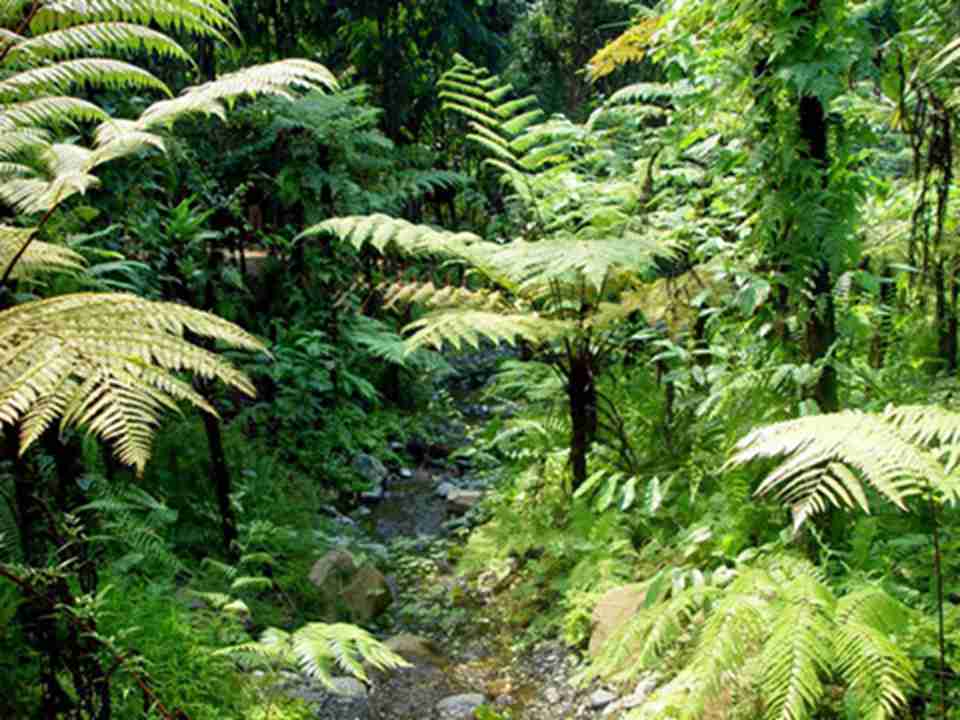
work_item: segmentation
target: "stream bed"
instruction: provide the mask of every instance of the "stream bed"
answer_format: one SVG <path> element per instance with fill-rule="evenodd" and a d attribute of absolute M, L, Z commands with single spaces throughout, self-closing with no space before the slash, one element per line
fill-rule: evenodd
<path fill-rule="evenodd" d="M 601 717 L 614 695 L 599 688 L 581 688 L 572 682 L 580 657 L 560 641 L 546 641 L 516 653 L 513 633 L 488 596 L 481 598 L 456 574 L 450 558 L 471 527 L 483 519 L 482 498 L 493 480 L 474 475 L 469 463 L 457 457 L 456 449 L 469 446 L 471 429 L 512 408 L 474 404 L 477 390 L 492 373 L 499 351 L 486 351 L 467 356 L 455 377 L 448 417 L 435 418 L 426 438 L 419 438 L 406 448 L 421 457 L 415 466 L 391 471 L 376 499 L 352 514 L 367 538 L 386 547 L 394 571 L 388 577 L 394 601 L 378 623 L 381 638 L 412 664 L 409 668 L 373 675 L 368 687 L 345 678 L 337 694 L 304 679 L 295 694 L 315 706 L 317 720 L 560 720 Z M 468 362 L 469 374 L 461 369 Z"/>

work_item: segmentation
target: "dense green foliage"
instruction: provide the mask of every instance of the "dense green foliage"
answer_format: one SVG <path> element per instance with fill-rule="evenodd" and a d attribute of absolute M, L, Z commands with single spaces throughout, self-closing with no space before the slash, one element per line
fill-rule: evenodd
<path fill-rule="evenodd" d="M 368 681 L 405 663 L 381 644 L 386 624 L 354 625 L 308 581 L 314 562 L 332 547 L 402 574 L 422 570 L 403 541 L 390 551 L 344 525 L 370 487 L 355 460 L 373 454 L 393 469 L 429 460 L 429 415 L 456 411 L 448 392 L 461 352 L 516 345 L 475 399 L 498 409 L 451 458 L 494 484 L 451 553 L 462 581 L 450 591 L 442 627 L 466 625 L 480 596 L 518 650 L 551 636 L 584 651 L 580 678 L 624 690 L 654 683 L 624 718 L 960 718 L 960 383 L 960 261 L 953 135 L 960 111 L 960 5 L 944 0 L 643 0 L 435 0 L 350 2 L 178 0 L 15 0 L 0 8 L 0 535 L 0 718 L 298 718 L 311 709 L 275 690 L 277 671 L 296 671 L 328 685 L 339 674 Z M 600 643 L 594 611 L 609 590 L 626 586 L 641 598 L 634 615 Z"/>

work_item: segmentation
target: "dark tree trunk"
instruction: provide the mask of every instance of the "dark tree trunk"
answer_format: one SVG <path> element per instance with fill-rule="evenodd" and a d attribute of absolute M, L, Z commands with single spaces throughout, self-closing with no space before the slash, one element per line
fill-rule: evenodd
<path fill-rule="evenodd" d="M 871 368 L 878 369 L 884 367 L 886 354 L 889 345 L 892 322 L 894 287 L 894 278 L 889 266 L 884 265 L 880 274 L 880 282 L 879 297 L 882 314 L 876 326 L 871 344 L 870 359 Z"/>
<path fill-rule="evenodd" d="M 574 490 L 584 483 L 587 477 L 587 456 L 596 436 L 598 420 L 597 411 L 597 397 L 594 377 L 592 357 L 587 349 L 581 349 L 571 357 L 567 388 L 572 428 L 570 451 Z"/>
<path fill-rule="evenodd" d="M 837 337 L 832 282 L 830 271 L 826 261 L 820 261 L 817 266 L 813 286 L 810 313 L 806 329 L 807 350 L 810 362 L 816 362 L 826 356 Z M 811 396 L 817 403 L 821 411 L 825 413 L 836 412 L 839 408 L 838 390 L 836 370 L 831 361 L 827 362 L 824 366 Z"/>
<path fill-rule="evenodd" d="M 19 436 L 15 425 L 6 424 L 4 428 L 4 453 L 11 464 L 14 488 L 14 502 L 16 510 L 16 520 L 24 564 L 30 567 L 38 567 L 43 556 L 42 537 L 39 533 L 40 524 L 42 517 L 42 510 L 34 494 L 36 489 L 34 480 L 28 470 L 25 460 L 19 456 Z"/>
<path fill-rule="evenodd" d="M 232 488 L 232 483 L 223 443 L 220 419 L 204 411 L 202 415 L 208 444 L 211 467 L 210 471 L 214 486 L 219 511 L 221 518 L 221 530 L 225 553 L 228 558 L 236 558 L 236 542 L 238 538 L 237 522 L 230 499 Z"/>
<path fill-rule="evenodd" d="M 957 371 L 958 335 L 958 299 L 960 299 L 960 284 L 958 284 L 958 278 L 955 270 L 951 270 L 950 285 L 950 301 L 948 309 L 949 316 L 948 321 L 946 351 L 948 362 L 948 367 L 951 373 Z"/>
<path fill-rule="evenodd" d="M 957 318 L 956 311 L 958 290 L 956 280 L 951 271 L 949 279 L 945 266 L 948 262 L 941 258 L 936 264 L 934 270 L 935 312 L 939 352 L 945 368 L 951 374 L 957 371 Z"/>
<path fill-rule="evenodd" d="M 217 69 L 216 46 L 213 38 L 205 37 L 197 37 L 197 48 L 198 54 L 197 63 L 201 78 L 205 81 L 212 81 L 216 79 Z"/>
<path fill-rule="evenodd" d="M 236 543 L 238 536 L 237 522 L 230 499 L 232 491 L 232 480 L 225 452 L 222 433 L 222 424 L 219 417 L 206 412 L 201 412 L 209 451 L 210 470 L 221 520 L 221 529 L 225 555 L 231 560 L 237 558 Z M 207 275 L 204 288 L 203 309 L 209 312 L 216 303 L 216 280 L 219 276 L 222 258 L 215 248 L 211 247 L 208 251 Z M 212 392 L 209 383 L 200 379 L 195 379 L 195 385 L 200 393 L 210 401 Z M 209 349 L 212 343 L 188 332 L 184 335 L 193 343 Z"/>
<path fill-rule="evenodd" d="M 816 362 L 824 358 L 837 338 L 832 276 L 827 258 L 814 258 L 812 291 L 806 333 L 808 358 L 810 362 Z M 813 95 L 800 98 L 799 109 L 800 132 L 806 146 L 802 151 L 805 157 L 813 161 L 821 173 L 821 185 L 826 190 L 828 167 L 828 131 L 825 110 L 821 100 Z M 834 412 L 839 409 L 836 369 L 829 361 L 824 367 L 813 391 L 812 396 L 824 413 Z M 808 5 L 811 16 L 817 13 L 819 2 L 812 0 Z"/>

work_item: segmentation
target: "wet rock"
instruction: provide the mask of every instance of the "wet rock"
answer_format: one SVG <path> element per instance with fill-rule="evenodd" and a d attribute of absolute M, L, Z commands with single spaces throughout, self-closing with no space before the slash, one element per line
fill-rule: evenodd
<path fill-rule="evenodd" d="M 639 681 L 634 691 L 630 694 L 607 706 L 603 711 L 602 716 L 607 717 L 642 705 L 656 688 L 658 684 L 658 677 L 654 674 L 648 674 Z"/>
<path fill-rule="evenodd" d="M 616 700 L 618 696 L 614 693 L 601 688 L 591 693 L 589 700 L 591 708 L 598 710 L 606 707 Z"/>
<path fill-rule="evenodd" d="M 331 690 L 335 694 L 345 698 L 366 698 L 368 693 L 365 685 L 357 679 L 352 677 L 338 677 L 332 679 L 332 686 Z"/>
<path fill-rule="evenodd" d="M 325 606 L 332 611 L 336 604 L 340 595 L 357 571 L 357 567 L 351 555 L 343 550 L 330 550 L 313 565 L 309 575 L 310 582 L 319 590 Z"/>
<path fill-rule="evenodd" d="M 361 498 L 368 501 L 376 501 L 382 499 L 385 491 L 385 483 L 389 474 L 386 468 L 380 460 L 373 456 L 365 453 L 359 453 L 354 458 L 351 464 L 354 471 L 370 484 L 370 488 L 361 494 Z"/>
<path fill-rule="evenodd" d="M 384 644 L 391 650 L 413 664 L 427 663 L 439 667 L 444 665 L 446 661 L 433 641 L 410 633 L 402 633 L 386 640 Z"/>
<path fill-rule="evenodd" d="M 453 492 L 457 490 L 456 486 L 449 482 L 445 481 L 439 484 L 436 489 L 435 492 L 436 495 L 445 499 Z"/>
<path fill-rule="evenodd" d="M 384 481 L 389 474 L 386 468 L 380 460 L 373 456 L 366 453 L 359 453 L 353 459 L 351 466 L 358 474 L 370 483 L 378 483 Z"/>
<path fill-rule="evenodd" d="M 370 696 L 371 716 L 377 720 L 435 720 L 434 706 L 440 700 L 462 691 L 454 682 L 446 668 L 439 667 L 428 660 L 414 660 L 412 666 L 385 673 L 380 672 L 374 673 L 376 677 Z"/>
<path fill-rule="evenodd" d="M 355 622 L 368 623 L 384 611 L 393 599 L 388 583 L 382 574 L 372 565 L 357 566 L 352 556 L 344 550 L 331 550 L 315 563 L 309 575 L 310 582 L 319 589 L 325 610 L 325 615 L 329 618 L 338 618 L 343 615 Z"/>
<path fill-rule="evenodd" d="M 474 717 L 474 711 L 485 702 L 485 698 L 482 694 L 476 693 L 466 693 L 448 697 L 443 699 L 436 703 L 435 708 L 440 720 L 472 720 Z"/>
<path fill-rule="evenodd" d="M 350 677 L 333 678 L 333 686 L 329 687 L 307 680 L 290 684 L 284 690 L 285 695 L 302 700 L 313 708 L 314 716 L 317 720 L 373 720 L 369 706 L 367 689 L 360 681 Z"/>
<path fill-rule="evenodd" d="M 359 569 L 350 582 L 342 591 L 340 597 L 349 617 L 355 622 L 362 624 L 368 623 L 384 612 L 392 602 L 392 594 L 386 578 L 377 569 L 370 565 L 365 565 Z"/>
<path fill-rule="evenodd" d="M 634 616 L 644 603 L 647 591 L 645 586 L 641 584 L 632 584 L 612 589 L 602 596 L 594 609 L 592 617 L 592 631 L 589 647 L 590 656 L 596 657 L 600 652 L 605 642 Z"/>
<path fill-rule="evenodd" d="M 477 506 L 485 495 L 482 491 L 457 489 L 455 488 L 447 493 L 446 498 L 448 511 L 455 514 L 461 514 L 466 512 Z"/>
<path fill-rule="evenodd" d="M 441 460 L 448 457 L 452 451 L 448 445 L 438 442 L 431 442 L 418 436 L 413 436 L 406 444 L 406 450 L 410 457 L 418 463 Z"/>

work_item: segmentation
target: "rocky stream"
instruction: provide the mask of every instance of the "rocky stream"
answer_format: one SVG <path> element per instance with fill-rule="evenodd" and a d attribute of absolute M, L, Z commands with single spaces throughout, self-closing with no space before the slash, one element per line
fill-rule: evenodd
<path fill-rule="evenodd" d="M 471 463 L 454 451 L 469 445 L 473 429 L 514 409 L 477 402 L 478 391 L 487 382 L 498 359 L 498 351 L 486 350 L 455 359 L 455 375 L 446 395 L 450 398 L 449 416 L 434 418 L 426 434 L 393 449 L 411 459 L 410 466 L 388 469 L 372 455 L 357 455 L 353 466 L 372 483 L 360 507 L 337 520 L 363 541 L 386 549 L 389 567 L 398 569 L 384 576 L 370 566 L 356 566 L 350 554 L 334 549 L 317 562 L 310 577 L 316 586 L 354 601 L 354 616 L 376 617 L 377 634 L 410 663 L 410 668 L 372 674 L 368 685 L 352 678 L 337 678 L 335 692 L 304 676 L 288 676 L 284 691 L 309 703 L 318 720 L 559 720 L 618 716 L 633 700 L 600 686 L 583 687 L 574 681 L 581 656 L 557 639 L 517 648 L 508 625 L 500 616 L 495 595 L 511 572 L 510 567 L 472 579 L 458 577 L 449 558 L 451 549 L 463 543 L 469 529 L 484 519 L 483 499 L 493 479 L 474 473 Z"/>

